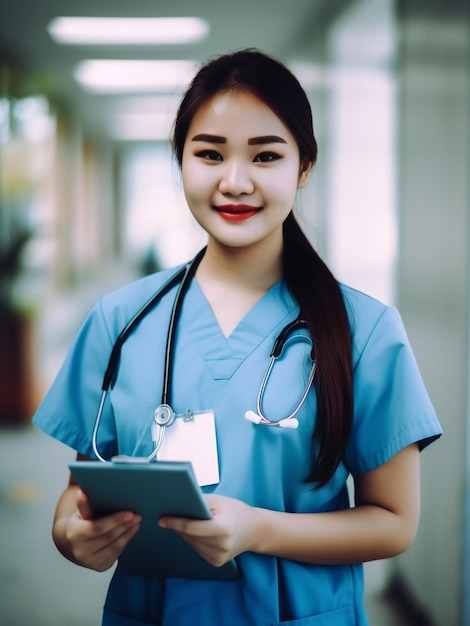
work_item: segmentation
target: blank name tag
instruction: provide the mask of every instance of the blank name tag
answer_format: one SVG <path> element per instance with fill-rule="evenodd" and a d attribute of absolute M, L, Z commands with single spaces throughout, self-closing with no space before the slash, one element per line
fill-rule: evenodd
<path fill-rule="evenodd" d="M 206 411 L 178 415 L 172 425 L 165 429 L 163 440 L 157 456 L 158 460 L 171 461 L 191 461 L 199 486 L 218 484 L 219 480 L 219 471 L 214 412 Z"/>

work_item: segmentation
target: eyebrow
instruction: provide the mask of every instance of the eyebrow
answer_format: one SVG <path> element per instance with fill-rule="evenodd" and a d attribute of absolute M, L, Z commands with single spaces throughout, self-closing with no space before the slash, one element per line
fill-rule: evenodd
<path fill-rule="evenodd" d="M 268 136 L 263 136 L 251 138 L 247 141 L 249 145 L 260 145 L 274 143 L 281 143 L 286 144 L 287 142 L 282 138 L 278 136 L 274 135 L 266 135 Z"/>
<path fill-rule="evenodd" d="M 265 136 L 254 137 L 248 139 L 248 145 L 261 145 L 273 143 L 278 143 L 287 144 L 286 140 L 278 136 L 274 135 L 267 135 Z M 219 144 L 223 144 L 227 143 L 227 139 L 222 136 L 200 133 L 202 134 L 195 135 L 192 139 L 192 141 L 198 141 Z"/>
<path fill-rule="evenodd" d="M 228 141 L 225 137 L 214 135 L 202 133 L 197 135 L 192 138 L 192 141 L 198 141 L 211 143 L 224 144 Z"/>

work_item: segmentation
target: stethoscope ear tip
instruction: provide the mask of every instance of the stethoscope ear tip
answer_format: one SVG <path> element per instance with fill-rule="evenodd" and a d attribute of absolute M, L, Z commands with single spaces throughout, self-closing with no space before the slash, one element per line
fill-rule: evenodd
<path fill-rule="evenodd" d="M 281 428 L 293 429 L 297 429 L 299 425 L 299 421 L 295 418 L 286 418 L 288 419 L 280 420 L 277 425 Z"/>
<path fill-rule="evenodd" d="M 251 410 L 247 410 L 244 416 L 246 420 L 251 422 L 255 424 L 259 424 L 261 422 L 261 418 L 258 414 Z"/>
<path fill-rule="evenodd" d="M 255 424 L 261 424 L 269 426 L 284 428 L 289 429 L 294 429 L 298 428 L 299 424 L 298 420 L 292 417 L 288 418 L 275 422 L 270 421 L 262 417 L 257 413 L 251 410 L 247 410 L 244 416 L 246 420 Z"/>

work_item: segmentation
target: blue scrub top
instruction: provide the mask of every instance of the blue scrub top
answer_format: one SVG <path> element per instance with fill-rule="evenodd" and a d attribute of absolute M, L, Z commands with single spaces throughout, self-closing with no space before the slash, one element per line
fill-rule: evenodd
<path fill-rule="evenodd" d="M 374 470 L 408 445 L 419 441 L 421 449 L 441 435 L 441 428 L 425 389 L 398 312 L 351 288 L 342 287 L 352 330 L 355 408 L 352 432 L 341 464 L 327 485 L 315 490 L 303 481 L 311 464 L 311 435 L 315 426 L 316 400 L 313 387 L 298 415 L 299 429 L 291 430 L 254 425 L 243 418 L 248 409 L 256 410 L 258 393 L 276 336 L 298 313 L 298 306 L 282 280 L 272 287 L 244 318 L 228 338 L 224 336 L 199 285 L 194 278 L 185 297 L 177 329 L 172 380 L 171 405 L 177 413 L 212 409 L 215 415 L 220 476 L 220 484 L 202 489 L 240 499 L 253 506 L 288 512 L 321 512 L 348 508 L 347 476 Z M 237 557 L 242 577 L 232 582 L 147 578 L 123 575 L 117 566 L 106 600 L 103 624 L 115 626 L 153 624 L 164 626 L 234 626 L 270 626 L 284 624 L 299 626 L 368 625 L 363 600 L 363 574 L 361 565 L 314 565 L 246 552 Z M 101 393 L 101 384 L 113 343 L 128 320 L 173 272 L 163 271 L 135 282 L 101 299 L 89 313 L 56 379 L 33 419 L 42 430 L 93 459 L 91 436 Z M 169 318 L 175 294 L 173 289 L 142 321 L 123 345 L 117 376 L 108 395 L 98 436 L 99 451 L 106 459 L 115 454 L 148 455 L 153 449 L 150 432 L 154 409 L 161 401 L 164 353 Z M 264 412 L 270 420 L 280 420 L 292 411 L 301 396 L 310 370 L 309 345 L 303 341 L 292 341 L 284 351 L 272 373 L 264 398 Z"/>

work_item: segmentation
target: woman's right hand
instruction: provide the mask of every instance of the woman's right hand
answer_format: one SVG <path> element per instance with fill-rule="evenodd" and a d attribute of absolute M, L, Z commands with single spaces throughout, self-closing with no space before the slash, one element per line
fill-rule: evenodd
<path fill-rule="evenodd" d="M 100 572 L 105 571 L 113 565 L 131 539 L 138 531 L 140 527 L 141 516 L 130 511 L 122 511 L 103 517 L 95 519 L 86 495 L 77 485 L 71 484 L 66 490 L 59 501 L 54 522 L 53 531 L 54 542 L 62 554 L 70 560 L 84 567 Z"/>

